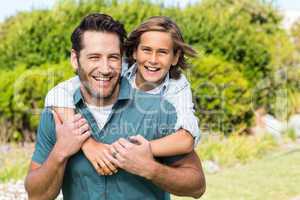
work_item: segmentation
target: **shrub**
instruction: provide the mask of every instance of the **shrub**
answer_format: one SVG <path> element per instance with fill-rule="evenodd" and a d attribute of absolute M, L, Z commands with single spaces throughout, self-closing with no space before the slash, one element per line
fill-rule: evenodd
<path fill-rule="evenodd" d="M 251 94 L 249 88 L 249 83 L 240 72 L 236 70 L 236 64 L 228 62 L 219 56 L 205 55 L 193 61 L 193 66 L 189 73 L 196 105 L 196 110 L 200 119 L 200 123 L 203 129 L 225 132 L 226 133 L 234 131 L 249 124 L 251 120 L 252 111 L 251 108 Z"/>
<path fill-rule="evenodd" d="M 0 109 L 1 119 L 0 124 L 1 128 L 0 133 L 2 140 L 7 141 L 22 140 L 33 141 L 35 137 L 34 134 L 36 128 L 38 124 L 40 109 L 42 109 L 45 96 L 48 91 L 56 84 L 68 78 L 73 74 L 68 62 L 63 62 L 56 65 L 50 65 L 46 64 L 40 67 L 27 70 L 26 71 L 24 66 L 19 66 L 13 71 L 2 71 L 0 78 L 1 79 L 0 86 L 0 90 L 5 92 L 1 94 Z"/>

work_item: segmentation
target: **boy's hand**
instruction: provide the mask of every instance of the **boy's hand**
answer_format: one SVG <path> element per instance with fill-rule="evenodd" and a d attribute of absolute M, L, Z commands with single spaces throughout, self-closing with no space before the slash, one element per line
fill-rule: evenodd
<path fill-rule="evenodd" d="M 109 153 L 109 145 L 98 142 L 91 138 L 90 138 L 83 144 L 82 149 L 82 150 L 87 158 L 92 164 L 93 166 L 99 174 L 104 175 L 111 175 L 117 172 L 117 170 L 116 166 L 107 159 L 105 155 L 107 153 Z"/>

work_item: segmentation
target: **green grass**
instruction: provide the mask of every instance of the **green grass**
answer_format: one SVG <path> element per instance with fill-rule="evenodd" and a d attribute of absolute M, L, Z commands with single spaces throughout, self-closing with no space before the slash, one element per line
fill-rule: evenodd
<path fill-rule="evenodd" d="M 283 151 L 268 155 L 259 160 L 254 160 L 245 165 L 241 165 L 234 167 L 224 169 L 220 172 L 215 174 L 206 174 L 207 186 L 206 194 L 200 199 L 205 200 L 287 200 L 300 195 L 300 145 L 298 144 L 297 149 L 289 151 Z M 191 200 L 194 198 L 177 197 L 173 197 L 172 200 Z"/>
<path fill-rule="evenodd" d="M 19 180 L 24 178 L 27 173 L 30 160 L 33 148 L 32 145 L 24 147 L 21 147 L 17 145 L 11 144 L 10 144 L 8 148 L 4 151 L 4 150 L 1 151 L 0 156 L 0 182 L 5 182 L 13 180 Z"/>
<path fill-rule="evenodd" d="M 198 145 L 197 152 L 199 156 L 200 156 L 202 160 L 212 160 L 216 162 L 222 166 L 233 166 L 237 163 L 246 163 L 252 160 L 263 157 L 264 155 L 272 150 L 276 150 L 279 146 L 278 142 L 270 135 L 265 135 L 261 137 L 232 135 L 228 137 L 221 135 L 210 135 L 204 138 L 203 137 L 201 144 Z"/>

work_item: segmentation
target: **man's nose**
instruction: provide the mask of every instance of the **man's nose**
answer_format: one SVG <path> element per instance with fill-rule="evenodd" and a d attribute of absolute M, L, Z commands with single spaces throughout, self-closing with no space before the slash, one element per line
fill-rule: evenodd
<path fill-rule="evenodd" d="M 102 74 L 110 74 L 112 72 L 112 68 L 111 67 L 108 59 L 103 59 L 102 62 L 100 62 L 98 66 L 99 70 Z"/>

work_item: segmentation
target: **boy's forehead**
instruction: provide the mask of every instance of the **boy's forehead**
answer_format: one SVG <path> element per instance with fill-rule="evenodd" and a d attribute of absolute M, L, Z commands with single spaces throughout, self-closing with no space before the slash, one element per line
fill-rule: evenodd
<path fill-rule="evenodd" d="M 157 47 L 166 48 L 173 48 L 173 39 L 171 33 L 162 31 L 147 31 L 140 36 L 139 44 L 137 45 L 143 45 L 148 46 L 148 45 L 152 46 L 153 45 Z"/>

